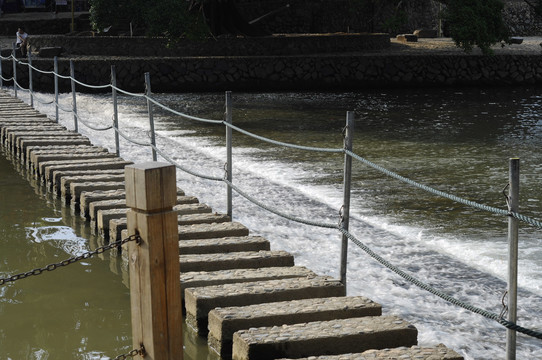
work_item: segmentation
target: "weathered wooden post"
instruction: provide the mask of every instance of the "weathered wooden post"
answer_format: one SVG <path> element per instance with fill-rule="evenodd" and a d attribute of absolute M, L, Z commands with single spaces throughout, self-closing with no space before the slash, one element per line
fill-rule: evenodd
<path fill-rule="evenodd" d="M 154 162 L 126 166 L 125 172 L 126 202 L 129 209 L 127 216 L 128 235 L 140 234 L 141 243 L 129 242 L 129 253 L 130 283 L 132 318 L 132 331 L 134 348 L 145 347 L 145 359 L 162 360 L 183 359 L 181 301 L 177 214 L 172 208 L 176 203 L 176 169 L 172 165 Z"/>

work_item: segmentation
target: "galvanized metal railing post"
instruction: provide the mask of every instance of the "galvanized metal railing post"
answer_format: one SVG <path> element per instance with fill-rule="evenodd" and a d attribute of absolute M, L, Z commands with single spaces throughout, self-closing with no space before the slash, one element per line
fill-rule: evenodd
<path fill-rule="evenodd" d="M 28 52 L 28 61 L 29 67 L 28 65 L 29 77 L 29 86 L 30 100 L 30 104 L 32 108 L 34 105 L 33 85 L 33 76 L 32 61 L 32 57 L 31 50 L 29 47 Z"/>
<path fill-rule="evenodd" d="M 341 228 L 348 231 L 349 227 L 349 216 L 350 206 L 351 188 L 352 166 L 352 158 L 349 154 L 345 154 L 344 163 L 343 194 L 343 205 L 341 209 Z M 354 116 L 354 112 L 347 112 L 346 123 L 344 138 L 344 149 L 352 152 L 353 146 Z M 341 258 L 340 279 L 342 284 L 346 287 L 347 283 L 346 279 L 347 271 L 348 239 L 348 237 L 344 234 L 342 235 L 341 254 Z"/>
<path fill-rule="evenodd" d="M 509 216 L 508 221 L 508 235 L 509 257 L 508 280 L 508 321 L 517 323 L 517 289 L 518 267 L 518 232 L 519 222 L 514 216 Z M 509 162 L 509 183 L 508 206 L 509 212 L 517 213 L 519 209 L 519 170 L 520 160 L 517 158 L 511 158 Z M 511 329 L 507 329 L 506 360 L 516 360 L 516 331 Z"/>
<path fill-rule="evenodd" d="M 228 185 L 232 183 L 232 129 L 230 126 L 226 126 L 226 148 L 227 152 L 226 169 L 226 178 L 229 183 L 227 185 L 227 214 L 232 220 L 232 186 Z M 225 101 L 225 120 L 227 124 L 232 124 L 232 104 L 231 91 L 227 91 Z"/>
<path fill-rule="evenodd" d="M 13 45 L 12 53 L 13 67 L 13 72 L 14 90 L 14 95 L 16 99 L 17 97 L 17 74 L 16 65 L 17 61 L 16 56 L 16 46 L 14 42 Z"/>
<path fill-rule="evenodd" d="M 149 118 L 150 129 L 151 143 L 153 145 L 152 152 L 153 161 L 157 161 L 157 155 L 155 147 L 156 146 L 155 133 L 154 125 L 153 110 L 153 103 L 148 99 L 152 96 L 150 78 L 150 73 L 146 71 L 145 76 L 145 93 L 147 97 L 147 102 Z"/>
<path fill-rule="evenodd" d="M 2 59 L 0 59 L 0 88 L 3 88 L 3 76 L 2 63 Z M 0 55 L 1 57 L 1 53 Z"/>
<path fill-rule="evenodd" d="M 55 101 L 55 119 L 58 124 L 59 120 L 59 107 L 58 103 L 59 99 L 59 95 L 58 74 L 58 58 L 56 55 L 54 58 L 54 81 Z"/>
<path fill-rule="evenodd" d="M 78 118 L 77 113 L 76 96 L 75 75 L 75 73 L 74 64 L 72 60 L 70 60 L 70 79 L 71 83 L 72 99 L 72 110 L 74 118 L 74 131 L 78 133 Z"/>
<path fill-rule="evenodd" d="M 116 86 L 117 88 L 116 70 L 115 65 L 111 65 L 111 70 L 112 95 L 113 107 L 114 111 L 113 118 L 113 124 L 115 131 L 114 130 L 115 138 L 115 143 L 116 155 L 120 157 L 120 142 L 118 130 L 118 112 L 117 93 Z"/>

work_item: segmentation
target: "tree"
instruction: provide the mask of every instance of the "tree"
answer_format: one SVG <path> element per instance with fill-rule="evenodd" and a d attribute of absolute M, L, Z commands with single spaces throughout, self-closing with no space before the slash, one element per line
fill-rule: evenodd
<path fill-rule="evenodd" d="M 91 23 L 94 30 L 99 32 L 112 27 L 118 27 L 124 22 L 129 21 L 134 27 L 143 28 L 146 35 L 151 36 L 164 36 L 168 38 L 170 43 L 182 37 L 201 38 L 210 35 L 217 36 L 223 34 L 236 34 L 252 36 L 268 35 L 247 22 L 239 13 L 234 0 L 118 0 L 114 1 L 108 0 L 90 0 Z"/>
<path fill-rule="evenodd" d="M 495 44 L 502 41 L 509 42 L 509 36 L 508 29 L 503 19 L 502 14 L 504 7 L 504 3 L 500 0 L 449 0 L 443 2 L 447 3 L 447 7 L 443 12 L 444 19 L 448 21 L 451 36 L 457 46 L 468 52 L 472 51 L 474 46 L 478 46 L 484 54 L 492 54 L 491 45 Z"/>

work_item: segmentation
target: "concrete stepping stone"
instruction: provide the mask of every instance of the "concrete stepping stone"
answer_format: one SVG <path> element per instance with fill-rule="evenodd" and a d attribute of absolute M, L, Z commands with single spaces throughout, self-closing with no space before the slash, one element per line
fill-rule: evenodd
<path fill-rule="evenodd" d="M 45 184 L 48 190 L 52 190 L 56 194 L 61 194 L 62 192 L 61 188 L 62 180 L 67 177 L 73 177 L 95 175 L 110 175 L 115 176 L 124 175 L 124 169 L 120 168 L 121 169 L 110 169 L 82 170 L 61 170 L 57 172 L 55 178 L 59 180 L 53 183 L 49 182 Z"/>
<path fill-rule="evenodd" d="M 388 360 L 392 359 L 403 360 L 463 360 L 464 358 L 454 351 L 441 344 L 439 344 L 433 347 L 423 346 L 419 346 L 390 348 L 378 350 L 368 350 L 361 353 L 353 353 L 337 355 L 332 355 L 314 356 L 297 359 L 295 360 Z M 294 360 L 292 359 L 283 359 L 278 360 Z"/>
<path fill-rule="evenodd" d="M 53 194 L 59 196 L 64 199 L 66 204 L 68 204 L 71 197 L 71 192 L 70 188 L 72 183 L 79 182 L 77 183 L 86 182 L 113 182 L 120 183 L 124 182 L 125 177 L 124 173 L 113 174 L 109 173 L 103 173 L 101 174 L 86 175 L 70 176 L 65 176 L 61 178 L 60 186 L 56 187 L 53 187 Z"/>
<path fill-rule="evenodd" d="M 26 139 L 37 138 L 58 137 L 56 136 L 68 137 L 72 137 L 76 138 L 83 137 L 81 134 L 65 129 L 61 130 L 49 129 L 51 130 L 33 131 L 12 131 L 8 132 L 6 139 L 4 142 L 5 146 L 13 148 L 19 148 L 22 140 Z"/>
<path fill-rule="evenodd" d="M 294 257 L 290 253 L 283 251 L 265 251 L 252 251 L 225 253 L 199 254 L 181 255 L 179 257 L 181 268 L 181 272 L 206 271 L 214 271 L 232 269 L 261 268 L 283 266 L 294 266 Z"/>
<path fill-rule="evenodd" d="M 91 181 L 85 182 L 74 182 L 70 183 L 70 198 L 62 198 L 64 204 L 68 204 L 75 209 L 79 205 L 80 199 L 80 194 L 84 191 L 107 190 L 113 190 L 124 189 L 125 185 L 124 181 L 99 181 L 95 182 Z"/>
<path fill-rule="evenodd" d="M 199 224 L 209 224 L 229 222 L 230 218 L 226 215 L 218 214 L 211 214 L 212 208 L 204 204 L 192 203 L 175 205 L 173 208 L 179 214 L 178 219 L 178 225 Z M 91 225 L 91 230 L 95 231 L 97 227 L 97 233 L 104 237 L 111 236 L 110 225 L 111 220 L 119 220 L 124 219 L 124 223 L 126 223 L 126 215 L 129 209 L 124 206 L 110 209 L 101 209 L 94 212 L 89 210 Z M 115 233 L 124 230 L 118 227 L 122 224 L 118 221 L 115 225 L 116 225 Z"/>
<path fill-rule="evenodd" d="M 29 146 L 34 146 L 41 145 L 41 146 L 54 144 L 59 145 L 92 145 L 89 139 L 85 137 L 81 136 L 52 136 L 47 138 L 39 137 L 32 137 L 24 138 L 20 139 L 20 145 L 16 150 L 12 151 L 22 157 L 25 152 L 25 149 Z"/>
<path fill-rule="evenodd" d="M 202 239 L 226 237 L 237 236 L 249 236 L 249 230 L 243 225 L 237 222 L 225 222 L 227 223 L 209 224 L 199 224 L 183 226 L 179 226 L 179 240 Z"/>
<path fill-rule="evenodd" d="M 92 145 L 85 144 L 81 145 L 59 145 L 50 144 L 46 145 L 28 146 L 25 152 L 23 162 L 31 162 L 31 157 L 33 153 L 45 154 L 49 153 L 53 153 L 56 151 L 69 151 L 75 149 L 103 149 Z"/>
<path fill-rule="evenodd" d="M 64 171 L 77 170 L 95 170 L 118 169 L 124 169 L 125 166 L 133 164 L 132 162 L 126 161 L 119 159 L 109 159 L 105 160 L 99 161 L 82 160 L 69 164 L 63 164 L 47 166 L 45 169 L 45 183 L 49 183 L 54 184 L 60 181 L 60 173 Z"/>
<path fill-rule="evenodd" d="M 55 161 L 63 161 L 69 162 L 77 160 L 98 160 L 105 159 L 118 158 L 115 154 L 107 152 L 93 151 L 78 152 L 74 150 L 70 153 L 60 153 L 44 155 L 39 155 L 35 156 L 35 160 L 30 164 L 29 168 L 35 172 L 36 172 L 40 169 L 39 165 L 44 162 Z"/>
<path fill-rule="evenodd" d="M 179 241 L 179 255 L 198 254 L 225 253 L 244 251 L 249 251 L 270 250 L 270 246 L 269 241 L 262 237 L 256 236 L 246 236 L 242 237 L 231 237 L 189 240 L 183 240 Z"/>
<path fill-rule="evenodd" d="M 267 327 L 288 324 L 302 323 L 369 316 L 379 316 L 383 313 L 381 305 L 361 296 L 354 297 L 338 297 L 306 299 L 272 303 L 260 304 L 238 307 L 215 308 L 208 313 L 208 345 L 224 359 L 231 359 L 233 334 L 239 330 L 260 327 Z"/>
<path fill-rule="evenodd" d="M 36 150 L 27 150 L 28 157 L 25 161 L 29 170 L 33 172 L 37 171 L 38 164 L 45 161 L 66 160 L 72 155 L 74 155 L 80 158 L 84 156 L 93 156 L 97 157 L 100 155 L 103 157 L 116 157 L 116 155 L 108 152 L 107 149 L 101 147 L 87 146 L 74 146 L 64 148 L 43 150 L 39 148 Z"/>
<path fill-rule="evenodd" d="M 295 266 L 289 267 L 276 267 L 245 269 L 232 269 L 215 271 L 185 272 L 180 274 L 182 295 L 184 299 L 184 290 L 187 288 L 192 288 L 217 285 L 250 282 L 306 277 L 316 277 L 317 275 L 311 270 L 304 267 Z"/>
<path fill-rule="evenodd" d="M 403 320 L 395 316 L 376 316 L 320 321 L 280 326 L 255 328 L 237 331 L 233 337 L 232 355 L 234 360 L 248 360 L 252 359 L 265 360 L 285 357 L 298 358 L 302 357 L 359 352 L 371 349 L 381 349 L 405 346 L 412 346 L 417 344 L 417 329 Z"/>
<path fill-rule="evenodd" d="M 206 335 L 208 331 L 207 326 L 208 313 L 213 309 L 219 307 L 244 306 L 248 305 L 320 297 L 345 296 L 345 286 L 334 278 L 322 276 L 308 278 L 293 278 L 263 281 L 227 284 L 193 288 L 186 288 L 184 294 L 186 313 L 186 323 L 201 335 Z"/>

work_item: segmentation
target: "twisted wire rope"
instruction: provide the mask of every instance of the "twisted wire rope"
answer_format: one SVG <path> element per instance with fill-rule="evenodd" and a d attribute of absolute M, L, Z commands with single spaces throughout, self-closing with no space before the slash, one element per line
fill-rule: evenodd
<path fill-rule="evenodd" d="M 400 175 L 372 162 L 356 154 L 349 150 L 344 150 L 345 154 L 349 155 L 353 158 L 391 177 L 435 195 L 443 197 L 453 201 L 459 203 L 481 210 L 494 213 L 500 215 L 510 216 L 534 226 L 542 229 L 542 222 L 521 214 L 503 209 L 482 204 L 469 200 L 438 190 L 426 185 L 417 182 Z"/>
<path fill-rule="evenodd" d="M 43 105 L 49 105 L 54 103 L 54 100 L 47 102 L 42 101 L 37 97 L 35 92 L 33 91 L 29 91 L 32 96 L 33 96 L 34 100 Z"/>
<path fill-rule="evenodd" d="M 190 115 L 176 111 L 159 102 L 151 97 L 147 96 L 149 95 L 144 95 L 145 98 L 149 101 L 161 108 L 174 114 L 180 116 L 184 118 L 201 122 L 211 123 L 218 124 L 222 124 L 225 122 L 222 120 L 215 120 L 202 118 Z"/>
<path fill-rule="evenodd" d="M 151 146 L 151 144 L 147 142 L 142 142 L 131 138 L 127 135 L 125 134 L 119 129 L 115 127 L 112 128 L 122 137 L 126 140 L 130 142 L 138 145 L 148 147 L 146 146 Z"/>
<path fill-rule="evenodd" d="M 285 213 L 275 209 L 262 203 L 246 193 L 229 181 L 225 179 L 220 179 L 228 185 L 240 195 L 249 201 L 266 210 L 274 214 L 292 221 L 300 223 L 317 227 L 325 228 L 338 229 L 338 225 L 334 224 L 315 221 L 302 219 Z"/>
<path fill-rule="evenodd" d="M 77 112 L 71 111 L 78 120 L 80 122 L 90 129 L 97 131 L 104 131 L 109 130 L 113 128 L 113 125 L 112 125 L 105 127 L 99 127 L 92 125 L 85 120 L 82 119 L 80 115 Z"/>
<path fill-rule="evenodd" d="M 341 148 L 324 148 L 314 147 L 299 145 L 283 142 L 278 141 L 261 136 L 257 135 L 233 125 L 223 121 L 224 124 L 232 129 L 249 136 L 262 141 L 276 145 L 291 148 L 308 151 L 322 152 L 333 153 L 341 153 L 345 150 Z"/>
<path fill-rule="evenodd" d="M 145 94 L 135 93 L 130 92 L 117 87 L 112 85 L 110 85 L 111 88 L 117 91 L 126 95 L 132 96 L 135 97 L 143 97 L 147 96 Z"/>
<path fill-rule="evenodd" d="M 184 172 L 185 172 L 191 175 L 201 178 L 214 181 L 223 181 L 223 179 L 218 177 L 211 176 L 198 173 L 183 166 L 178 163 L 166 154 L 163 152 L 157 147 L 155 145 L 149 144 L 155 151 L 167 161 Z"/>
<path fill-rule="evenodd" d="M 437 296 L 450 303 L 493 320 L 508 328 L 542 340 L 542 332 L 522 327 L 514 323 L 504 319 L 499 315 L 466 303 L 451 296 L 423 282 L 395 266 L 373 251 L 366 245 L 345 229 L 341 227 L 337 227 L 342 234 L 343 234 L 361 249 L 378 262 L 404 279 L 424 290 L 425 290 Z"/>
<path fill-rule="evenodd" d="M 32 69 L 40 73 L 45 74 L 52 75 L 57 74 L 53 71 L 48 71 L 42 70 L 38 68 L 34 67 L 34 66 L 29 64 L 28 66 Z"/>
<path fill-rule="evenodd" d="M 65 77 L 68 78 L 75 82 L 76 83 L 85 87 L 91 88 L 94 89 L 105 89 L 111 87 L 111 85 L 110 84 L 100 85 L 92 85 L 84 83 L 78 80 L 73 77 L 69 76 Z"/>

